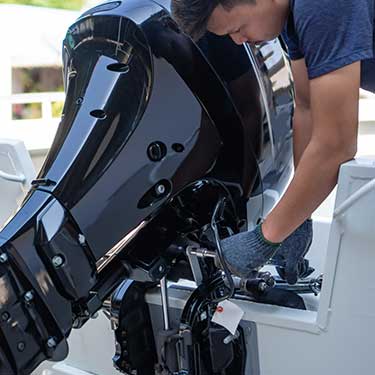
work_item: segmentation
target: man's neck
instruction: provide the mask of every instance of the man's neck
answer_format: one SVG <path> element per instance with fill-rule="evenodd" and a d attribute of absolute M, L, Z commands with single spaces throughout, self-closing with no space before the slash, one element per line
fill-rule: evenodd
<path fill-rule="evenodd" d="M 274 4 L 283 9 L 287 12 L 291 10 L 294 4 L 294 0 L 273 0 Z"/>
<path fill-rule="evenodd" d="M 280 11 L 280 12 L 284 13 L 284 15 L 286 18 L 291 11 L 292 11 L 294 4 L 294 0 L 273 0 L 275 6 L 279 7 Z"/>

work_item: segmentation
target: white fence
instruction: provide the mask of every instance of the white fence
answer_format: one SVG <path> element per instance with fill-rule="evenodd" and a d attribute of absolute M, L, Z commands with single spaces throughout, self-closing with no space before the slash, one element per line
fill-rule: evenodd
<path fill-rule="evenodd" d="M 52 106 L 54 102 L 63 102 L 65 99 L 65 94 L 62 92 L 49 92 L 47 93 L 17 94 L 5 96 L 0 96 L 0 134 L 2 138 L 20 139 L 23 140 L 28 150 L 45 150 L 49 148 L 52 142 L 61 118 L 54 118 L 52 112 Z M 33 103 L 41 103 L 41 117 L 36 119 L 21 120 L 23 119 L 15 120 L 12 117 L 12 106 L 15 104 L 30 104 Z"/>
<path fill-rule="evenodd" d="M 11 105 L 16 104 L 22 104 L 41 103 L 41 120 L 49 120 L 53 118 L 52 113 L 52 103 L 57 102 L 63 102 L 65 99 L 65 94 L 62 92 L 50 92 L 46 93 L 41 93 L 19 94 L 15 94 L 3 99 Z M 0 120 L 6 120 L 1 117 L 0 116 Z"/>

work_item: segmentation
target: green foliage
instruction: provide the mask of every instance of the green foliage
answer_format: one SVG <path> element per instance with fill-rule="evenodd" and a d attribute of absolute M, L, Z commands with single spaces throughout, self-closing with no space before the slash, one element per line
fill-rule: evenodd
<path fill-rule="evenodd" d="M 0 0 L 0 4 L 8 4 L 31 5 L 44 7 L 57 8 L 75 10 L 80 10 L 83 6 L 85 2 L 85 0 Z"/>
<path fill-rule="evenodd" d="M 52 116 L 55 118 L 59 118 L 61 117 L 64 104 L 64 102 L 52 102 Z"/>

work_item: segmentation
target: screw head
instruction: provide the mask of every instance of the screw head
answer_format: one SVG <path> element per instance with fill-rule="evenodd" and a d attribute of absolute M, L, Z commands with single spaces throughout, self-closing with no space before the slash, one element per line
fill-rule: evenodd
<path fill-rule="evenodd" d="M 166 190 L 165 186 L 162 184 L 161 184 L 157 186 L 156 189 L 157 194 L 160 195 L 164 194 Z"/>
<path fill-rule="evenodd" d="M 55 348 L 57 344 L 55 338 L 51 337 L 47 340 L 47 346 L 50 348 Z"/>
<path fill-rule="evenodd" d="M 34 295 L 32 291 L 29 291 L 25 293 L 24 298 L 25 301 L 28 302 L 32 301 L 34 297 Z"/>
<path fill-rule="evenodd" d="M 83 97 L 78 97 L 76 101 L 76 104 L 79 105 L 83 103 Z"/>
<path fill-rule="evenodd" d="M 160 161 L 166 156 L 167 152 L 167 148 L 165 144 L 161 142 L 154 142 L 148 146 L 147 152 L 148 156 L 151 161 L 156 162 Z"/>
<path fill-rule="evenodd" d="M 160 265 L 158 268 L 158 270 L 161 274 L 162 273 L 165 271 L 165 266 L 164 265 Z"/>
<path fill-rule="evenodd" d="M 85 245 L 86 243 L 86 239 L 84 235 L 80 234 L 79 233 L 78 240 L 81 245 Z"/>
<path fill-rule="evenodd" d="M 52 263 L 55 268 L 61 267 L 64 263 L 64 259 L 61 255 L 57 255 L 52 258 Z"/>
<path fill-rule="evenodd" d="M 4 322 L 9 320 L 10 316 L 11 315 L 7 312 L 3 312 L 1 316 L 2 321 L 4 321 Z"/>
<path fill-rule="evenodd" d="M 22 342 L 22 341 L 17 344 L 17 349 L 19 352 L 23 352 L 25 348 L 25 346 L 26 346 L 24 342 Z"/>
<path fill-rule="evenodd" d="M 2 253 L 1 255 L 0 253 L 0 262 L 2 263 L 6 263 L 8 260 L 8 255 L 6 253 Z"/>

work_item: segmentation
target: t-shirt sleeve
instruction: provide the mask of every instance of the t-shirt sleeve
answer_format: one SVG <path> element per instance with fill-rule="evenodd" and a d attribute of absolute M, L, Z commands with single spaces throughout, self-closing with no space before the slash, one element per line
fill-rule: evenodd
<path fill-rule="evenodd" d="M 294 11 L 295 29 L 298 36 L 299 50 L 305 59 L 310 80 L 333 71 L 355 62 L 373 57 L 373 0 L 340 0 L 300 1 L 296 0 Z"/>
<path fill-rule="evenodd" d="M 291 14 L 288 19 L 284 27 L 283 31 L 281 35 L 286 45 L 288 50 L 288 54 L 291 60 L 297 60 L 303 58 L 304 56 L 300 49 L 299 44 L 299 40 L 298 36 L 295 31 L 293 14 Z"/>

